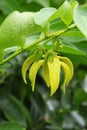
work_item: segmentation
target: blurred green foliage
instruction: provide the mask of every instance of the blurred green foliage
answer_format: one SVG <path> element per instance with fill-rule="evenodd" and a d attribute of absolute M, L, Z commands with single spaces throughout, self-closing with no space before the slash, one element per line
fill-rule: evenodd
<path fill-rule="evenodd" d="M 3 65 L 0 66 L 0 123 L 0 130 L 32 130 L 87 130 L 87 60 L 85 56 L 80 56 L 72 55 L 72 53 L 69 54 L 65 53 L 66 56 L 70 57 L 74 65 L 75 69 L 75 73 L 73 78 L 70 84 L 67 88 L 65 94 L 63 94 L 59 88 L 57 92 L 56 92 L 54 96 L 50 97 L 49 94 L 49 90 L 46 86 L 40 73 L 40 71 L 37 76 L 36 87 L 34 94 L 31 90 L 31 85 L 29 80 L 27 85 L 25 85 L 22 79 L 21 72 L 21 67 L 28 54 L 28 52 L 24 52 L 11 60 L 7 63 Z M 37 11 L 44 7 L 54 7 L 58 8 L 64 1 L 65 0 L 0 0 L 0 23 L 3 23 L 2 22 L 9 13 L 15 10 L 24 11 Z M 86 43 L 87 45 L 87 41 L 85 41 L 83 36 L 82 34 L 77 34 L 76 29 L 74 32 L 74 36 L 72 36 L 73 32 L 67 32 L 69 33 L 69 37 L 68 38 L 67 33 L 61 37 L 62 40 L 71 41 L 76 40 L 74 44 L 79 48 L 79 44 L 81 48 L 81 49 L 86 51 L 85 52 L 87 53 L 87 48 L 84 48 L 82 44 L 81 43 L 85 44 Z M 85 4 L 87 0 L 78 0 L 80 3 Z M 76 39 L 76 34 L 78 37 L 81 35 L 81 39 Z M 63 23 L 61 26 L 64 27 Z"/>

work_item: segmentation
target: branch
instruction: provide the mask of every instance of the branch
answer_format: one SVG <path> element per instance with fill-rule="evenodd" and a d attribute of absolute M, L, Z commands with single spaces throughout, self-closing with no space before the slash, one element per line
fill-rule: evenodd
<path fill-rule="evenodd" d="M 46 34 L 45 36 L 34 42 L 23 48 L 19 48 L 16 52 L 11 55 L 3 60 L 1 63 L 0 61 L 0 65 L 5 63 L 11 59 L 24 51 L 33 46 L 37 44 L 38 44 L 43 41 L 47 38 L 47 39 L 52 38 L 56 37 L 54 36 L 59 36 L 64 33 L 74 28 L 76 28 L 76 26 L 77 25 L 73 24 L 71 25 L 66 29 L 56 32 L 50 34 Z"/>

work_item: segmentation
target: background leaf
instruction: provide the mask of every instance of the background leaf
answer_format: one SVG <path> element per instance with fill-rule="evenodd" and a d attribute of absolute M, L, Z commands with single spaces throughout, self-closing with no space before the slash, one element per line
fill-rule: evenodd
<path fill-rule="evenodd" d="M 77 26 L 79 29 L 85 36 L 87 39 L 87 6 L 76 6 L 74 12 L 74 21 Z"/>
<path fill-rule="evenodd" d="M 61 18 L 66 25 L 69 25 L 72 21 L 72 9 L 71 4 L 67 1 L 66 1 L 62 4 L 64 5 L 61 5 L 58 9 L 49 19 L 50 21 L 56 19 L 57 18 Z"/>
<path fill-rule="evenodd" d="M 83 117 L 76 111 L 72 111 L 71 114 L 75 121 L 82 127 L 86 126 L 85 125 L 85 121 Z"/>
<path fill-rule="evenodd" d="M 22 12 L 22 13 L 18 11 L 15 11 L 9 15 L 1 25 L 0 28 L 0 49 L 2 49 L 14 46 L 19 46 L 23 47 L 23 45 L 24 45 L 26 41 L 26 37 L 31 34 L 33 34 L 38 32 L 42 32 L 48 27 L 46 26 L 45 25 L 45 29 L 40 26 L 35 24 L 33 18 L 35 14 L 36 13 L 30 12 Z"/>
<path fill-rule="evenodd" d="M 35 23 L 39 25 L 44 25 L 52 14 L 56 11 L 56 9 L 51 7 L 47 7 L 47 8 L 42 9 L 38 12 L 36 14 L 34 18 Z"/>
<path fill-rule="evenodd" d="M 47 7 L 50 6 L 50 1 L 48 0 L 43 0 L 45 1 L 41 0 L 43 1 L 39 0 L 34 0 L 35 2 L 43 6 L 43 7 Z"/>
<path fill-rule="evenodd" d="M 0 50 L 0 63 L 3 59 L 4 55 L 4 50 Z"/>
<path fill-rule="evenodd" d="M 23 105 L 21 102 L 20 102 L 14 97 L 10 95 L 5 95 L 7 94 L 3 95 L 0 95 L 0 107 L 3 111 L 5 114 L 5 115 L 7 118 L 8 119 L 12 121 L 16 121 L 25 126 L 27 126 L 27 122 L 30 123 L 31 122 L 28 111 L 27 110 Z"/>
<path fill-rule="evenodd" d="M 79 103 L 79 105 L 83 103 L 83 102 L 87 102 L 87 94 L 84 90 L 80 89 L 79 90 L 78 89 L 76 93 L 75 91 L 74 102 L 74 103 L 78 105 Z M 81 95 L 81 96 L 80 97 L 80 95 Z"/>
<path fill-rule="evenodd" d="M 1 123 L 0 126 L 0 130 L 24 130 L 26 129 L 22 126 L 16 123 L 8 122 L 4 122 L 6 123 Z"/>
<path fill-rule="evenodd" d="M 86 39 L 84 35 L 77 29 L 73 29 L 73 30 L 66 32 L 65 33 L 61 35 L 61 38 L 66 41 L 71 43 L 75 43 L 82 42 L 86 41 Z"/>
<path fill-rule="evenodd" d="M 6 15 L 11 12 L 15 10 L 20 10 L 21 12 L 21 8 L 17 1 L 13 0 L 0 0 L 0 8 L 3 12 L 5 15 Z"/>

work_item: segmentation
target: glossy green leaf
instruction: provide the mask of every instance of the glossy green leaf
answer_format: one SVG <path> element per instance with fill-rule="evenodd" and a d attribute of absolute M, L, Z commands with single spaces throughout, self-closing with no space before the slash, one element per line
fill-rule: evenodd
<path fill-rule="evenodd" d="M 27 126 L 27 121 L 30 125 L 31 124 L 31 120 L 29 116 L 30 116 L 27 110 L 21 102 L 19 101 L 14 97 L 10 95 L 5 95 L 7 94 L 3 95 L 0 95 L 0 109 L 2 109 L 5 114 L 6 118 L 11 121 L 16 121 L 21 124 L 25 126 Z"/>
<path fill-rule="evenodd" d="M 59 6 L 61 7 L 59 8 L 58 9 L 49 19 L 49 21 L 53 20 L 57 18 L 61 18 L 66 25 L 69 25 L 72 21 L 72 8 L 71 4 L 67 1 L 66 1 L 62 4 L 64 5 Z"/>
<path fill-rule="evenodd" d="M 35 23 L 39 25 L 43 25 L 46 24 L 47 21 L 52 14 L 54 14 L 55 11 L 56 13 L 56 9 L 52 7 L 49 7 L 41 9 L 39 12 L 37 12 L 34 18 Z"/>
<path fill-rule="evenodd" d="M 76 25 L 79 29 L 85 36 L 87 39 L 87 6 L 76 6 L 74 10 L 74 14 L 73 18 L 74 16 L 74 21 Z"/>
<path fill-rule="evenodd" d="M 5 123 L 0 123 L 0 130 L 27 130 L 25 128 L 17 123 L 9 122 L 3 122 Z"/>
<path fill-rule="evenodd" d="M 21 13 L 17 11 L 15 11 L 9 15 L 4 21 L 0 27 L 0 49 L 2 49 L 14 46 L 19 46 L 23 47 L 23 46 L 26 42 L 26 37 L 30 34 L 37 33 L 35 32 L 40 32 L 44 30 L 41 26 L 35 24 L 34 21 L 33 17 L 35 16 L 35 13 L 29 12 L 25 12 Z"/>

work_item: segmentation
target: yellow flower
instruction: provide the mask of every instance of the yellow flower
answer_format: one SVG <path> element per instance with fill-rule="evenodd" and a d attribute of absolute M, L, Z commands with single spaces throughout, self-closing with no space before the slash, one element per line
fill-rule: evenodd
<path fill-rule="evenodd" d="M 30 67 L 29 76 L 30 82 L 31 80 L 32 87 L 32 91 L 34 91 L 35 85 L 35 81 L 38 70 L 42 65 L 42 71 L 43 77 L 48 87 L 50 87 L 51 91 L 51 95 L 53 95 L 55 93 L 59 86 L 60 80 L 60 74 L 62 69 L 64 72 L 64 80 L 62 85 L 62 89 L 64 93 L 65 91 L 65 86 L 67 86 L 72 78 L 73 76 L 73 71 L 74 73 L 73 66 L 73 65 L 69 58 L 55 55 L 53 56 L 53 60 L 49 60 L 51 58 L 47 58 L 49 59 L 47 60 L 41 59 L 43 60 L 33 61 L 35 60 L 34 57 L 35 56 L 31 56 L 27 58 L 27 61 L 26 59 L 22 67 L 22 74 L 24 82 L 27 83 L 26 78 L 26 73 L 29 67 Z"/>
<path fill-rule="evenodd" d="M 58 58 L 56 56 L 53 60 L 53 62 L 49 61 L 47 63 L 49 71 L 49 79 L 51 90 L 51 95 L 53 95 L 57 89 L 59 85 L 60 77 L 60 69 L 61 65 L 60 67 L 60 62 Z"/>
<path fill-rule="evenodd" d="M 35 61 L 32 65 L 30 69 L 29 76 L 30 80 L 32 84 L 32 91 L 34 91 L 35 83 L 36 75 L 38 70 L 41 66 L 41 64 L 42 66 L 44 61 L 42 60 L 38 60 L 40 61 Z"/>
<path fill-rule="evenodd" d="M 73 65 L 69 58 L 65 57 L 62 57 L 58 56 L 59 60 L 61 61 L 61 65 L 63 69 L 65 77 L 64 76 L 64 81 L 62 87 L 63 92 L 65 92 L 65 86 L 67 86 L 72 78 L 73 76 L 74 70 Z"/>
<path fill-rule="evenodd" d="M 29 57 L 25 60 L 25 61 L 22 67 L 22 76 L 25 83 L 27 84 L 26 77 L 26 73 L 31 64 L 34 62 L 35 58 L 33 55 Z"/>

